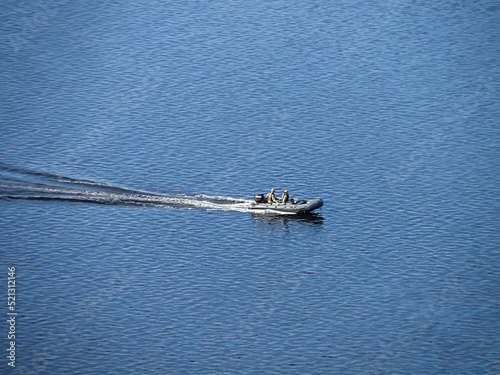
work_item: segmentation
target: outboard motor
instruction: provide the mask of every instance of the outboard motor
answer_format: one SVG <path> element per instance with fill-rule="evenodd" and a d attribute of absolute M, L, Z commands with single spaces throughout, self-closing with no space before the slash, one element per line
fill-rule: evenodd
<path fill-rule="evenodd" d="M 258 203 L 266 203 L 267 201 L 265 195 L 266 194 L 258 194 L 254 196 L 255 202 Z"/>

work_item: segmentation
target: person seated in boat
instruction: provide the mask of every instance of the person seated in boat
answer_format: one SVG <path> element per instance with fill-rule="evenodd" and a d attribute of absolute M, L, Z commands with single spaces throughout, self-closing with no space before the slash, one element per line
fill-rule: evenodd
<path fill-rule="evenodd" d="M 286 204 L 288 202 L 289 198 L 288 190 L 285 190 L 283 194 L 282 193 L 281 203 Z"/>
<path fill-rule="evenodd" d="M 268 203 L 270 204 L 275 203 L 279 203 L 275 196 L 275 189 L 273 188 L 270 193 L 267 194 Z"/>

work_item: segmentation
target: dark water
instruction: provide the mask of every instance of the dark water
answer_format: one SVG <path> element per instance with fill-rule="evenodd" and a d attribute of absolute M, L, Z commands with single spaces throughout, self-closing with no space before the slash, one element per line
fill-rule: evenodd
<path fill-rule="evenodd" d="M 6 1 L 2 6 L 0 54 L 0 234 L 1 268 L 7 285 L 7 266 L 16 266 L 16 369 L 10 368 L 4 355 L 0 373 L 28 374 L 500 374 L 500 261 L 499 236 L 500 3 L 496 1 L 388 1 L 356 2 L 282 1 L 146 2 L 113 4 L 90 1 L 84 5 L 61 0 L 48 3 Z M 249 199 L 273 187 L 299 198 L 321 197 L 326 204 L 313 215 L 300 217 L 253 215 L 245 210 Z M 4 322 L 2 342 L 6 354 L 8 325 Z"/>

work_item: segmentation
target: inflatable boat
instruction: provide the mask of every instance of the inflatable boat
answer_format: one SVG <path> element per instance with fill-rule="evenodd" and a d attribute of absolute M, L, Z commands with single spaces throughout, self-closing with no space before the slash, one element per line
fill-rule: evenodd
<path fill-rule="evenodd" d="M 323 201 L 320 199 L 304 200 L 300 200 L 292 199 L 288 202 L 284 204 L 282 203 L 274 203 L 270 204 L 266 201 L 264 193 L 263 194 L 255 195 L 255 203 L 251 203 L 249 209 L 252 211 L 257 211 L 266 213 L 269 212 L 269 213 L 274 212 L 280 214 L 301 214 L 310 212 L 314 210 L 323 206 Z"/>

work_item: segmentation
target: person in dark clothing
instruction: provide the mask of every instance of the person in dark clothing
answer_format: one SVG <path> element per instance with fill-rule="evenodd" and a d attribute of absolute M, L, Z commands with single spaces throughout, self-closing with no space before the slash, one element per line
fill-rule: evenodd
<path fill-rule="evenodd" d="M 282 198 L 281 202 L 284 204 L 286 204 L 288 202 L 289 198 L 288 190 L 285 190 L 282 196 Z"/>

